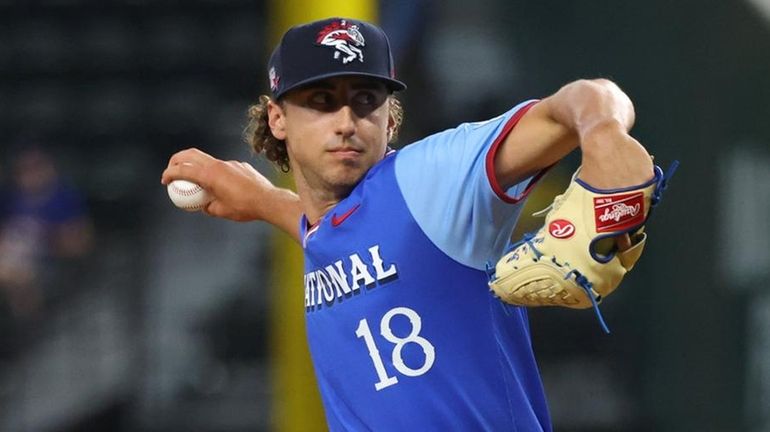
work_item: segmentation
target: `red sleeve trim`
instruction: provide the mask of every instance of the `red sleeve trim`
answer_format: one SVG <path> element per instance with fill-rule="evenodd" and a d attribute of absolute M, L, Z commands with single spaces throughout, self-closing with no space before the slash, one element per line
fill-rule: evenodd
<path fill-rule="evenodd" d="M 530 180 L 523 193 L 516 197 L 508 195 L 499 183 L 494 170 L 494 159 L 499 148 L 511 131 L 528 110 L 539 101 L 534 101 L 519 109 L 505 124 L 502 131 L 496 138 L 488 152 L 487 152 L 485 164 L 487 176 L 490 184 L 495 194 L 503 201 L 507 203 L 513 204 L 517 203 L 526 198 L 538 181 L 551 168 L 548 167 L 541 170 Z"/>

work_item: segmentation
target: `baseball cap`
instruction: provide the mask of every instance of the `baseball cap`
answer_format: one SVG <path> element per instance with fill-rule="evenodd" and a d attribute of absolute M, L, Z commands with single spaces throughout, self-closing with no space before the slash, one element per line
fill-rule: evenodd
<path fill-rule="evenodd" d="M 272 54 L 268 66 L 269 85 L 274 98 L 278 99 L 289 91 L 309 83 L 337 76 L 361 76 L 375 78 L 385 83 L 391 91 L 399 91 L 407 88 L 404 83 L 395 79 L 395 70 L 389 41 L 385 33 L 378 27 L 367 22 L 352 19 L 335 17 L 309 23 L 290 28 L 284 35 Z"/>

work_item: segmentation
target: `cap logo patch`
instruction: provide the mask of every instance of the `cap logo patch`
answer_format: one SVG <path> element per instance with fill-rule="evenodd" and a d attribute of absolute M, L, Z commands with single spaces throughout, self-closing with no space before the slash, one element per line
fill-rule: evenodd
<path fill-rule="evenodd" d="M 271 90 L 275 92 L 277 89 L 280 81 L 280 77 L 278 76 L 274 67 L 271 67 L 269 71 L 269 76 L 270 86 Z"/>
<path fill-rule="evenodd" d="M 594 207 L 596 227 L 597 232 L 617 231 L 624 229 L 632 228 L 644 222 L 644 197 L 642 192 L 635 193 L 598 197 L 594 197 Z"/>
<path fill-rule="evenodd" d="M 555 238 L 562 239 L 566 239 L 574 235 L 575 231 L 575 227 L 570 221 L 563 219 L 559 219 L 552 221 L 549 225 L 548 230 L 551 236 Z"/>
<path fill-rule="evenodd" d="M 316 44 L 322 46 L 327 46 L 335 48 L 334 55 L 334 59 L 341 60 L 344 65 L 357 59 L 363 63 L 363 52 L 359 47 L 365 46 L 365 40 L 357 25 L 353 24 L 349 24 L 345 19 L 339 21 L 335 21 L 323 28 L 318 34 L 316 40 Z"/>

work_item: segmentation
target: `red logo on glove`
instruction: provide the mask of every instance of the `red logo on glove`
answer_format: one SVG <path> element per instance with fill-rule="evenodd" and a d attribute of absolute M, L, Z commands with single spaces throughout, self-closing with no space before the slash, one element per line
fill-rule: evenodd
<path fill-rule="evenodd" d="M 551 236 L 560 239 L 566 239 L 570 237 L 574 234 L 576 230 L 574 225 L 570 222 L 564 219 L 559 219 L 552 221 L 549 225 L 548 230 Z"/>
<path fill-rule="evenodd" d="M 594 204 L 596 228 L 596 232 L 613 232 L 631 228 L 644 223 L 644 197 L 642 192 L 636 192 L 636 193 L 598 197 L 594 197 Z"/>

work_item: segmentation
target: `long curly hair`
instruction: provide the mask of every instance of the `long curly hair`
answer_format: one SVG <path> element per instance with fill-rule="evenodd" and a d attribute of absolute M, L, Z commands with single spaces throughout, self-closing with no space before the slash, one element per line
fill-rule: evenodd
<path fill-rule="evenodd" d="M 279 140 L 273 136 L 268 123 L 268 104 L 271 99 L 266 95 L 261 95 L 257 104 L 248 107 L 248 122 L 243 134 L 244 139 L 256 154 L 262 154 L 270 161 L 276 164 L 279 169 L 285 173 L 290 171 L 289 157 L 284 140 Z M 389 105 L 389 114 L 395 124 L 392 133 L 389 137 L 389 143 L 394 142 L 397 138 L 404 116 L 403 108 L 400 102 L 394 95 L 390 95 L 386 101 Z"/>

